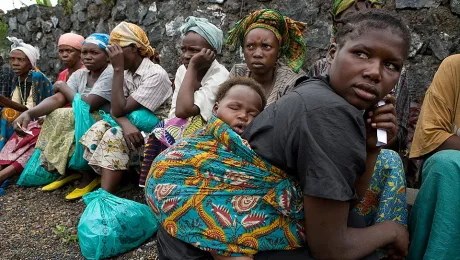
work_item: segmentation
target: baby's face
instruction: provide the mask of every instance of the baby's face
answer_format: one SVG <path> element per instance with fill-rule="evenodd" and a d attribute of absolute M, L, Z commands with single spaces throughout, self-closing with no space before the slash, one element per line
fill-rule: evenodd
<path fill-rule="evenodd" d="M 235 85 L 229 90 L 221 101 L 216 103 L 213 110 L 214 114 L 220 119 L 231 127 L 234 131 L 240 135 L 243 133 L 247 126 L 262 110 L 262 99 L 258 93 L 247 86 L 241 85 Z"/>

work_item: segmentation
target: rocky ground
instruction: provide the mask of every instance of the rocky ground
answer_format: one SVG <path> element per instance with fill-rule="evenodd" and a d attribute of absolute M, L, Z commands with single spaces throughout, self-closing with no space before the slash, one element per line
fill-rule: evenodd
<path fill-rule="evenodd" d="M 86 207 L 82 199 L 74 202 L 66 202 L 64 198 L 66 194 L 72 191 L 75 185 L 71 185 L 56 191 L 47 193 L 42 191 L 38 188 L 22 188 L 14 184 L 10 184 L 6 189 L 7 195 L 0 197 L 0 259 L 84 259 L 80 252 L 78 241 L 73 240 L 80 217 Z M 156 259 L 157 251 L 155 238 L 151 238 L 139 248 L 116 257 L 112 259 Z M 118 196 L 140 202 L 144 201 L 143 189 L 134 188 L 130 190 L 121 192 Z M 10 183 L 17 183 L 15 178 Z"/>

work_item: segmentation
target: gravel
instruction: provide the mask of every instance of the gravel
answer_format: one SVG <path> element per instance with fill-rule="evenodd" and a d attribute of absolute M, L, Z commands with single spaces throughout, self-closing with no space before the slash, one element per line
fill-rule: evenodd
<path fill-rule="evenodd" d="M 67 186 L 52 192 L 44 192 L 39 188 L 25 188 L 15 185 L 17 178 L 12 178 L 6 190 L 6 195 L 0 198 L 0 259 L 84 259 L 80 252 L 79 244 L 75 241 L 66 242 L 53 231 L 57 225 L 64 226 L 70 234 L 75 234 L 79 219 L 85 208 L 85 203 L 81 200 L 70 202 L 65 201 L 64 197 L 75 188 L 75 184 Z M 154 236 L 138 248 L 111 259 L 157 259 L 157 248 Z M 144 203 L 144 194 L 142 189 L 135 187 L 127 191 L 121 192 L 118 196 Z"/>

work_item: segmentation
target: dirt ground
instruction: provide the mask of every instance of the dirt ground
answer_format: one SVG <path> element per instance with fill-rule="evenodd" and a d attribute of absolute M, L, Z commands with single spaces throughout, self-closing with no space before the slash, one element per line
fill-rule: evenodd
<path fill-rule="evenodd" d="M 85 208 L 85 203 L 81 199 L 70 203 L 64 200 L 65 195 L 73 190 L 76 184 L 67 186 L 52 192 L 44 192 L 37 188 L 23 188 L 15 185 L 17 178 L 13 178 L 6 190 L 6 195 L 0 198 L 0 259 L 84 259 L 80 252 L 79 244 L 74 240 L 79 219 Z M 111 259 L 157 259 L 157 248 L 154 236 L 138 248 Z M 142 189 L 134 187 L 128 191 L 121 192 L 118 196 L 144 203 L 144 194 Z M 60 232 L 56 226 L 59 226 Z"/>

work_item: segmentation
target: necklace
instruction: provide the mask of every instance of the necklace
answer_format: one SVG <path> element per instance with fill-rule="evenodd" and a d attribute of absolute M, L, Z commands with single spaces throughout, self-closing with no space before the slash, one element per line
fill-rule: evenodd
<path fill-rule="evenodd" d="M 28 77 L 26 77 L 25 81 L 24 79 L 24 84 L 25 85 L 21 86 L 21 82 L 20 80 L 18 85 L 19 86 L 17 86 L 21 102 L 21 105 L 26 105 L 26 101 L 27 97 L 26 98 L 27 92 L 27 87 L 26 89 L 27 81 Z M 24 87 L 24 93 L 22 93 L 23 91 L 22 92 L 22 87 Z"/>

